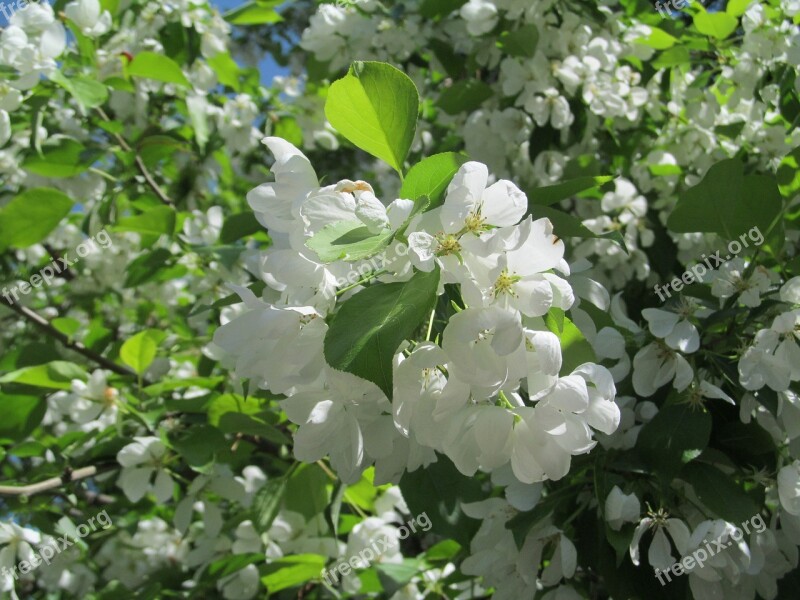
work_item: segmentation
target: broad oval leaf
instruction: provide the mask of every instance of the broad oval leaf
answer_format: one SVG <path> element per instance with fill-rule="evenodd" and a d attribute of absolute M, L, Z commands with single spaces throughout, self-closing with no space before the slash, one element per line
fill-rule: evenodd
<path fill-rule="evenodd" d="M 306 242 L 307 246 L 316 253 L 322 261 L 327 263 L 339 260 L 353 261 L 371 257 L 389 244 L 394 233 L 388 230 L 377 234 L 371 233 L 361 221 L 338 221 L 329 224 L 324 227 Z"/>
<path fill-rule="evenodd" d="M 155 358 L 158 346 L 165 336 L 164 332 L 150 329 L 140 332 L 127 340 L 122 346 L 120 350 L 120 357 L 123 362 L 130 367 L 138 374 L 142 374 L 152 363 Z"/>
<path fill-rule="evenodd" d="M 439 279 L 438 268 L 430 272 L 418 272 L 407 282 L 373 285 L 359 292 L 345 302 L 333 318 L 324 341 L 324 354 L 329 365 L 336 369 L 348 372 L 373 382 L 390 398 L 392 397 L 392 360 L 396 350 L 404 340 L 410 337 L 421 323 L 428 317 L 435 303 Z"/>
<path fill-rule="evenodd" d="M 347 75 L 332 84 L 329 90 L 325 108 L 326 117 L 337 131 L 356 146 L 386 162 L 400 173 L 414 137 L 419 109 L 419 96 L 415 85 L 409 77 L 394 67 L 385 63 L 357 61 L 353 63 Z"/>
<path fill-rule="evenodd" d="M 135 56 L 133 60 L 127 67 L 127 75 L 156 80 L 166 83 L 172 83 L 191 89 L 191 85 L 178 64 L 173 60 L 166 56 L 152 52 L 141 52 Z"/>
<path fill-rule="evenodd" d="M 73 205 L 73 201 L 65 194 L 55 189 L 49 188 L 34 188 L 25 191 L 17 196 L 8 204 L 0 210 L 0 251 L 10 247 L 24 248 L 41 241 L 52 231 L 69 212 Z"/>
<path fill-rule="evenodd" d="M 700 33 L 719 39 L 725 39 L 731 35 L 736 29 L 738 25 L 738 19 L 729 14 L 721 12 L 712 13 L 704 12 L 700 12 L 694 16 L 694 25 Z"/>
<path fill-rule="evenodd" d="M 469 158 L 465 155 L 451 152 L 447 152 L 428 157 L 415 165 L 410 169 L 404 180 L 399 194 L 400 198 L 415 200 L 423 196 L 427 196 L 430 202 L 426 210 L 430 210 L 442 204 L 447 187 L 458 170 Z"/>

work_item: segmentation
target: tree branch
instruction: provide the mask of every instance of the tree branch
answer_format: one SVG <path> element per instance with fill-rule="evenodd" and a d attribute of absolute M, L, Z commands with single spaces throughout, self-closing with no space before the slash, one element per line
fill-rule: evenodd
<path fill-rule="evenodd" d="M 135 152 L 135 163 L 140 173 L 144 178 L 146 182 L 163 204 L 171 206 L 174 204 L 167 194 L 161 188 L 152 176 L 144 162 L 141 158 L 138 153 L 134 151 L 121 135 L 114 133 L 115 139 L 125 152 Z M 112 121 L 108 116 L 99 106 L 96 110 L 104 121 L 109 122 Z"/>
<path fill-rule="evenodd" d="M 0 495 L 11 496 L 29 496 L 60 487 L 71 482 L 94 476 L 98 473 L 98 469 L 95 465 L 74 470 L 66 470 L 64 474 L 59 477 L 50 478 L 41 482 L 24 486 L 0 486 Z"/>
<path fill-rule="evenodd" d="M 0 303 L 6 306 L 45 333 L 62 343 L 65 347 L 78 353 L 106 369 L 121 375 L 128 376 L 138 377 L 134 371 L 116 363 L 97 353 L 91 350 L 78 341 L 71 340 L 69 337 L 56 329 L 45 319 L 35 312 L 24 306 L 18 305 L 4 297 L 0 297 Z"/>

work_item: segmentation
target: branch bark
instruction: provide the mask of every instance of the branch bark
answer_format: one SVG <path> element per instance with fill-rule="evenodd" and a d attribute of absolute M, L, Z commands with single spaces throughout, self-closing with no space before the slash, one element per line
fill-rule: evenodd
<path fill-rule="evenodd" d="M 174 204 L 167 194 L 163 191 L 155 180 L 142 159 L 136 151 L 135 154 L 135 163 L 140 173 L 144 178 L 146 182 L 163 204 L 171 206 Z M 115 133 L 114 136 L 121 148 L 127 152 L 135 152 L 120 134 Z M 104 121 L 109 122 L 112 121 L 105 112 L 101 108 L 97 108 L 98 113 Z"/>
<path fill-rule="evenodd" d="M 71 340 L 69 337 L 56 329 L 45 319 L 35 312 L 24 306 L 18 305 L 4 297 L 0 297 L 0 303 L 6 306 L 42 331 L 46 333 L 60 342 L 67 348 L 76 352 L 106 369 L 121 375 L 137 377 L 137 375 L 134 371 L 116 363 L 97 353 L 91 350 L 78 341 Z"/>
<path fill-rule="evenodd" d="M 28 496 L 58 488 L 73 481 L 79 480 L 94 476 L 99 472 L 97 466 L 90 466 L 74 470 L 75 471 L 67 470 L 63 475 L 25 486 L 0 486 L 0 495 L 11 496 Z"/>

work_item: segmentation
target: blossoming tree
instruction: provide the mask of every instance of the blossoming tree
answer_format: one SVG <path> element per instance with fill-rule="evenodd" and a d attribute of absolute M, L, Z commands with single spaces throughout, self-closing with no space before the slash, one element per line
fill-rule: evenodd
<path fill-rule="evenodd" d="M 382 598 L 401 599 L 790 598 L 797 594 L 800 539 L 800 175 L 800 5 L 794 0 L 737 0 L 654 5 L 643 0 L 452 0 L 249 1 L 223 14 L 204 0 L 61 0 L 11 6 L 0 34 L 0 546 L 0 593 L 13 598 Z M 269 82 L 258 66 L 266 55 L 283 69 Z"/>

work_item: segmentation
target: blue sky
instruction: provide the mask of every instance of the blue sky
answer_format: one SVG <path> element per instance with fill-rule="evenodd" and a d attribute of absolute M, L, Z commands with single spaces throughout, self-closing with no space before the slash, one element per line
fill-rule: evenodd
<path fill-rule="evenodd" d="M 274 76 L 280 74 L 288 72 L 288 70 L 276 64 L 269 55 L 266 55 L 259 64 L 259 68 L 261 75 L 261 81 L 265 84 L 270 84 Z M 211 4 L 219 8 L 223 13 L 231 9 L 243 5 L 248 0 L 210 0 Z"/>

